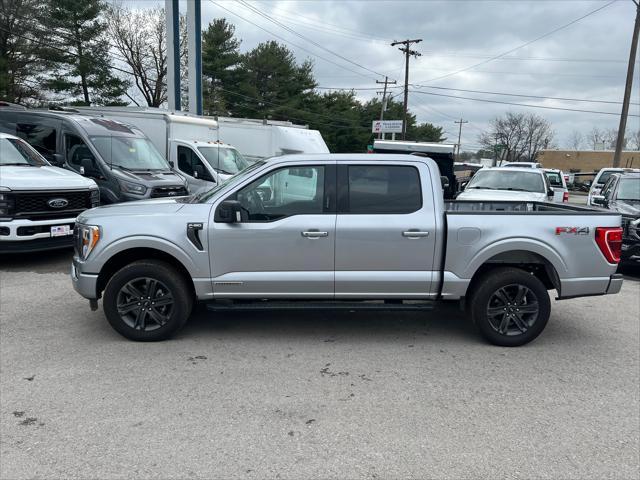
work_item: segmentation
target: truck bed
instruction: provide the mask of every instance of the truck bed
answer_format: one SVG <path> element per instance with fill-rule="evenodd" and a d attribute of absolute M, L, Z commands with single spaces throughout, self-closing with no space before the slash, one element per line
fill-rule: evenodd
<path fill-rule="evenodd" d="M 445 209 L 446 213 L 457 214 L 488 214 L 513 213 L 524 214 L 528 213 L 535 214 L 586 215 L 619 215 L 617 213 L 605 210 L 595 209 L 584 206 L 566 204 L 524 201 L 494 201 L 452 200 L 450 201 L 445 201 Z"/>
<path fill-rule="evenodd" d="M 442 258 L 443 283 L 442 294 L 444 298 L 457 298 L 463 295 L 474 272 L 484 263 L 539 263 L 549 270 L 551 276 L 557 278 L 559 297 L 564 298 L 580 295 L 601 294 L 607 290 L 611 274 L 615 273 L 615 265 L 608 263 L 596 244 L 595 235 L 598 227 L 620 227 L 621 215 L 608 211 L 573 205 L 518 201 L 446 201 L 445 206 L 445 218 L 446 246 Z"/>

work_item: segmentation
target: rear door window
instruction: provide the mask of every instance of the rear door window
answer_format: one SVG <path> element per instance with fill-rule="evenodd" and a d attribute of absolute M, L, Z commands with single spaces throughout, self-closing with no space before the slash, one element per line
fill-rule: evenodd
<path fill-rule="evenodd" d="M 419 172 L 415 167 L 394 165 L 349 165 L 348 170 L 348 212 L 354 214 L 407 214 L 419 210 L 422 206 L 422 198 Z"/>

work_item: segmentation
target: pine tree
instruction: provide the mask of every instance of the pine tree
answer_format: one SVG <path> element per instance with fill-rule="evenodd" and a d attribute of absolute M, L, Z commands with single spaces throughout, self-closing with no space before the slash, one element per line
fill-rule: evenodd
<path fill-rule="evenodd" d="M 109 105 L 122 103 L 121 97 L 126 91 L 127 83 L 116 76 L 111 72 L 109 45 L 105 37 L 106 25 L 101 16 L 106 7 L 102 0 L 48 0 L 48 15 L 45 20 L 46 25 L 53 38 L 48 42 L 47 57 L 52 73 L 47 82 L 48 88 L 57 93 L 71 95 L 72 99 L 69 103 L 86 105 L 97 104 Z"/>
<path fill-rule="evenodd" d="M 238 51 L 241 41 L 235 38 L 235 26 L 227 22 L 225 18 L 214 19 L 202 33 L 202 46 L 203 100 L 205 112 L 210 115 L 227 115 L 227 90 L 233 87 L 234 70 L 240 61 L 240 55 Z"/>

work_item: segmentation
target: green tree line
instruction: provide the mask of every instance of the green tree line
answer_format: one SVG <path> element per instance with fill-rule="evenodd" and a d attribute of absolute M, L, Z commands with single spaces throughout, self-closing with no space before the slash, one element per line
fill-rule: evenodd
<path fill-rule="evenodd" d="M 142 12 L 97 0 L 0 0 L 0 100 L 32 106 L 69 105 L 145 105 L 157 107 L 166 105 L 166 43 L 164 39 L 164 11 L 159 7 Z M 362 152 L 372 140 L 371 122 L 379 118 L 382 106 L 379 97 L 363 101 L 352 91 L 319 92 L 312 60 L 298 61 L 287 45 L 274 41 L 266 41 L 247 51 L 241 52 L 241 40 L 236 36 L 235 27 L 224 18 L 218 18 L 202 29 L 203 102 L 205 115 L 256 118 L 274 120 L 288 120 L 320 131 L 332 152 Z M 415 115 L 409 111 L 407 121 L 407 139 L 421 141 L 444 141 L 443 129 L 430 123 L 417 124 Z M 387 101 L 385 118 L 402 119 L 402 103 L 392 99 Z M 183 86 L 186 86 L 186 49 L 181 48 Z M 182 21 L 181 36 L 185 36 L 186 30 Z"/>

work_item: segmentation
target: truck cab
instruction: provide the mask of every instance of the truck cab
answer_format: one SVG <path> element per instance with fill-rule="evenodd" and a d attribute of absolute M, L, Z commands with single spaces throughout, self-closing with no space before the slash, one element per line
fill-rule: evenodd
<path fill-rule="evenodd" d="M 171 160 L 179 172 L 185 176 L 189 185 L 190 193 L 200 193 L 222 183 L 248 166 L 250 162 L 233 146 L 217 141 L 200 141 L 172 140 L 169 147 Z"/>

